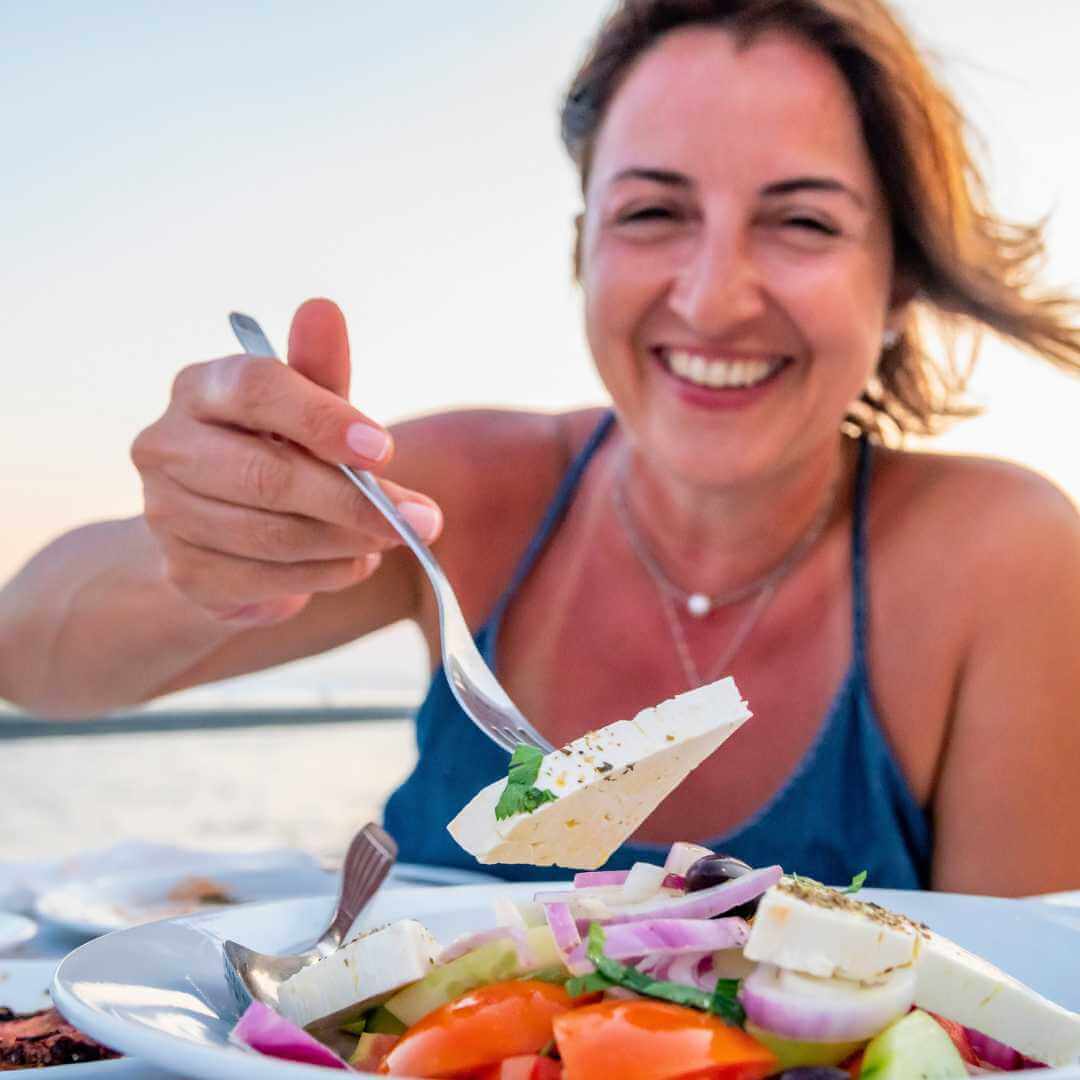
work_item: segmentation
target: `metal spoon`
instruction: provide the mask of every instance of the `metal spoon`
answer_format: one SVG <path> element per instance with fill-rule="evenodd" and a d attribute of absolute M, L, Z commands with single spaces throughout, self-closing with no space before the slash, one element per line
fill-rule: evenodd
<path fill-rule="evenodd" d="M 466 714 L 486 735 L 508 752 L 524 742 L 549 754 L 555 748 L 522 715 L 500 684 L 477 649 L 450 582 L 432 553 L 384 493 L 375 478 L 368 472 L 340 464 L 339 468 L 382 514 L 416 556 L 428 577 L 436 597 L 440 619 L 443 664 L 451 690 Z M 230 324 L 242 347 L 249 354 L 277 358 L 276 353 L 258 323 L 248 315 L 230 313 Z"/>
<path fill-rule="evenodd" d="M 385 880 L 396 859 L 397 845 L 387 832 L 376 824 L 369 823 L 357 833 L 350 844 L 343 863 L 341 889 L 334 917 L 324 933 L 311 945 L 299 953 L 280 956 L 260 953 L 230 940 L 224 942 L 226 979 L 241 1006 L 246 1007 L 249 997 L 276 1009 L 278 1004 L 278 992 L 282 983 L 303 968 L 330 954 L 340 947 L 361 912 Z"/>

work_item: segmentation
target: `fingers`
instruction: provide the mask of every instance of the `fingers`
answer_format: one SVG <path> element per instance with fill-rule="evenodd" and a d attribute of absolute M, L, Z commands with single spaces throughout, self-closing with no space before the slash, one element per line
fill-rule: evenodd
<path fill-rule="evenodd" d="M 381 556 L 373 554 L 358 558 L 289 563 L 262 562 L 207 550 L 168 534 L 158 539 L 164 554 L 166 579 L 189 600 L 224 620 L 265 621 L 280 613 L 295 613 L 297 602 L 315 593 L 339 591 L 363 581 L 377 570 Z"/>
<path fill-rule="evenodd" d="M 345 319 L 339 308 L 331 300 L 313 299 L 302 304 L 295 314 L 290 328 L 288 346 L 288 365 L 311 381 L 344 399 L 348 399 L 350 379 L 350 353 Z"/>
<path fill-rule="evenodd" d="M 390 434 L 330 390 L 315 383 L 296 370 L 271 358 L 237 355 L 185 368 L 173 384 L 173 403 L 197 420 L 277 435 L 294 442 L 319 459 L 331 463 L 341 462 L 368 468 L 386 463 L 393 451 Z"/>
<path fill-rule="evenodd" d="M 315 460 L 292 445 L 274 443 L 242 431 L 233 431 L 211 425 L 192 425 L 164 418 L 137 438 L 131 456 L 142 474 L 148 497 L 169 496 L 172 490 L 155 481 L 160 476 L 189 493 L 236 506 L 310 519 L 318 525 L 335 526 L 352 536 L 355 554 L 359 543 L 367 550 L 382 550 L 399 542 L 396 533 L 366 497 L 335 468 Z M 382 479 L 379 484 L 424 539 L 433 540 L 442 529 L 442 516 L 436 504 L 425 496 Z M 169 512 L 182 517 L 191 512 L 201 514 L 208 507 L 172 504 Z M 340 532 L 322 542 L 332 545 L 345 540 Z M 287 532 L 290 539 L 300 540 L 301 526 Z M 247 519 L 246 523 L 260 530 L 261 520 Z M 300 555 L 313 558 L 324 557 L 322 551 Z M 241 532 L 244 527 L 238 520 L 233 523 Z M 190 535 L 191 542 L 200 542 L 200 537 Z M 268 557 L 253 550 L 254 557 Z M 215 524 L 222 517 L 215 512 Z"/>
<path fill-rule="evenodd" d="M 391 545 L 364 532 L 322 522 L 295 514 L 273 512 L 236 505 L 191 492 L 163 476 L 152 476 L 144 483 L 145 517 L 153 532 L 167 532 L 197 547 L 261 561 L 289 563 L 356 558 Z"/>

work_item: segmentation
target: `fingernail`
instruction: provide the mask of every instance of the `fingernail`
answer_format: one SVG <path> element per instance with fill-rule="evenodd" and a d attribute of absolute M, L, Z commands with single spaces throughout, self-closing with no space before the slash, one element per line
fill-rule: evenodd
<path fill-rule="evenodd" d="M 354 423 L 346 430 L 346 441 L 350 449 L 360 456 L 376 462 L 382 460 L 389 452 L 391 444 L 391 439 L 388 433 L 364 423 Z"/>
<path fill-rule="evenodd" d="M 430 540 L 438 533 L 441 523 L 441 514 L 429 505 L 416 502 L 407 501 L 398 505 L 398 510 L 418 534 L 425 540 Z"/>

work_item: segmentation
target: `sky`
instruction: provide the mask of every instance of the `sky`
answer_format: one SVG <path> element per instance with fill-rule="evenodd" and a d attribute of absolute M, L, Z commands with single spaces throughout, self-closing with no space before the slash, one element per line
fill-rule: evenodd
<path fill-rule="evenodd" d="M 141 488 L 127 455 L 133 437 L 164 410 L 173 376 L 183 365 L 236 351 L 225 317 L 234 308 L 254 314 L 281 347 L 294 306 L 310 295 L 333 296 L 349 319 L 354 353 L 353 402 L 380 421 L 475 403 L 557 410 L 603 399 L 581 333 L 580 301 L 570 277 L 571 220 L 580 205 L 576 179 L 557 138 L 559 96 L 608 3 L 597 0 L 340 0 L 221 2 L 206 10 L 158 2 L 38 2 L 0 5 L 0 132 L 0 343 L 0 492 L 6 512 L 0 535 L 0 582 L 52 536 L 81 523 L 139 512 Z M 1051 214 L 1048 280 L 1080 290 L 1080 126 L 1076 122 L 1080 4 L 1071 0 L 901 0 L 894 6 L 938 56 L 942 72 L 984 134 L 991 187 L 1002 208 L 1018 219 Z M 1080 381 L 992 344 L 972 387 L 989 412 L 943 439 L 946 449 L 1012 458 L 1038 468 L 1080 501 Z M 368 646 L 267 677 L 257 686 L 331 685 L 347 669 L 354 685 L 414 685 L 419 671 L 416 649 L 402 660 L 406 632 L 392 631 Z"/>

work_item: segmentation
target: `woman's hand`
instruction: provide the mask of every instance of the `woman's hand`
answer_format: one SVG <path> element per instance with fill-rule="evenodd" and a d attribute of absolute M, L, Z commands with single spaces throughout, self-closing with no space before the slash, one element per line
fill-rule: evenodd
<path fill-rule="evenodd" d="M 377 471 L 392 458 L 391 435 L 347 403 L 350 368 L 347 332 L 341 311 L 328 300 L 310 300 L 298 309 L 290 329 L 287 365 L 275 359 L 236 355 L 186 367 L 177 376 L 165 415 L 138 435 L 130 453 L 143 481 L 146 521 L 162 551 L 166 579 L 192 602 L 222 620 L 245 626 L 275 623 L 297 614 L 314 593 L 338 591 L 361 582 L 376 571 L 383 551 L 401 542 L 376 509 L 334 466 L 339 462 Z M 435 538 L 442 528 L 442 514 L 432 499 L 382 480 L 384 490 L 425 541 Z"/>

